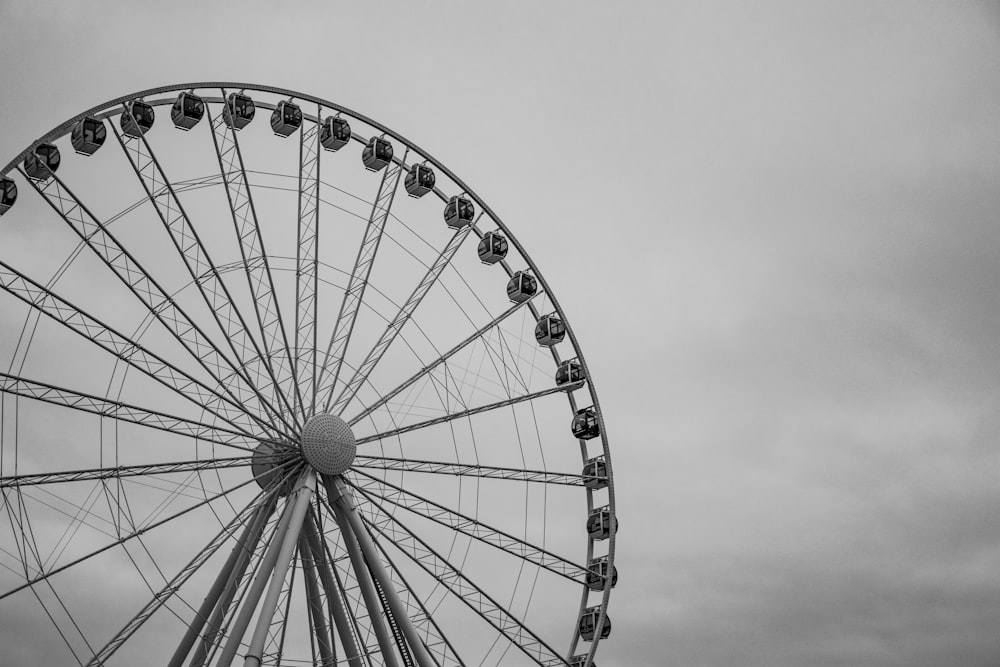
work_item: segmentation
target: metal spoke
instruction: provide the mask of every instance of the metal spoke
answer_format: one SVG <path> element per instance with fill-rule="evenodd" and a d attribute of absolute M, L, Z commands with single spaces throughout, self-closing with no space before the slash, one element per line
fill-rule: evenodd
<path fill-rule="evenodd" d="M 186 632 L 167 667 L 180 667 L 201 633 L 207 620 L 209 622 L 208 635 L 214 635 L 218 622 L 213 623 L 208 619 L 216 617 L 214 612 L 223 610 L 227 606 L 246 567 L 262 536 L 267 520 L 273 511 L 277 500 L 276 489 L 268 492 L 267 497 L 254 508 L 254 514 L 247 522 L 245 530 L 238 540 L 212 586 L 188 627 Z"/>
<path fill-rule="evenodd" d="M 366 408 L 359 414 L 348 421 L 349 425 L 353 426 L 372 413 L 390 401 L 420 379 L 428 374 L 471 343 L 477 340 L 490 330 L 497 326 L 531 300 L 530 299 L 523 302 L 515 304 L 484 326 L 479 329 L 445 353 L 436 360 L 423 368 L 394 389 L 382 395 L 380 399 Z"/>
<path fill-rule="evenodd" d="M 575 383 L 552 387 L 542 390 L 477 407 L 452 413 L 436 418 L 401 427 L 377 434 L 357 439 L 357 445 L 396 436 L 401 434 L 492 410 L 509 406 L 522 402 L 532 400 L 555 393 L 575 390 L 584 384 L 580 381 Z"/>
<path fill-rule="evenodd" d="M 294 373 L 299 409 L 304 418 L 310 416 L 315 412 L 317 373 L 317 330 L 319 215 L 320 149 L 320 130 L 321 108 L 317 106 L 317 121 L 313 123 L 303 122 L 300 132 L 300 142 L 298 184 L 298 218 L 296 256 L 296 344 L 294 358 Z"/>
<path fill-rule="evenodd" d="M 436 282 L 474 226 L 474 222 L 456 232 L 405 303 L 390 322 L 382 336 L 369 353 L 340 393 L 335 401 L 328 402 L 325 408 L 326 412 L 339 415 L 352 399 L 403 327 L 407 323 L 426 294 Z M 330 396 L 334 387 L 330 387 Z"/>
<path fill-rule="evenodd" d="M 261 394 L 283 402 L 286 410 L 291 411 L 291 407 L 280 391 L 270 362 L 251 335 L 245 320 L 235 305 L 233 298 L 178 198 L 175 189 L 167 177 L 144 135 L 138 137 L 123 135 L 112 123 L 112 128 L 127 157 L 193 280 L 223 334 L 232 353 L 239 361 L 248 382 L 252 377 L 269 379 L 270 386 L 265 383 L 256 387 Z M 130 114 L 128 108 L 123 105 L 123 116 Z"/>
<path fill-rule="evenodd" d="M 561 667 L 569 664 L 557 652 L 508 610 L 497 602 L 456 567 L 405 526 L 377 501 L 368 496 L 368 502 L 380 511 L 386 521 L 386 528 L 381 528 L 375 522 L 365 517 L 363 519 L 374 534 L 378 534 L 392 544 L 488 623 L 501 633 L 534 662 L 542 667 Z"/>
<path fill-rule="evenodd" d="M 0 260 L 0 287 L 35 310 L 60 323 L 156 381 L 171 389 L 189 401 L 249 436 L 253 437 L 254 426 L 240 423 L 251 419 L 266 432 L 273 432 L 268 423 L 248 411 L 238 402 L 218 392 L 135 341 L 58 296 L 52 291 Z"/>
<path fill-rule="evenodd" d="M 393 162 L 383 171 L 378 193 L 372 208 L 361 245 L 338 314 L 332 335 L 321 366 L 321 384 L 326 388 L 321 392 L 325 397 L 324 405 L 327 412 L 343 365 L 343 361 L 363 298 L 389 213 L 402 172 L 406 154 L 400 162 Z M 328 368 L 332 357 L 333 369 Z"/>
<path fill-rule="evenodd" d="M 293 358 L 282 321 L 279 304 L 276 298 L 273 280 L 236 132 L 225 123 L 221 112 L 217 118 L 212 118 L 210 107 L 205 106 L 221 173 L 225 181 L 227 198 L 232 216 L 263 342 L 266 359 L 277 359 L 279 376 L 286 376 L 291 383 L 296 383 L 290 368 L 284 369 L 283 361 L 291 364 Z M 298 415 L 292 413 L 292 417 L 300 427 Z"/>
<path fill-rule="evenodd" d="M 136 616 L 119 631 L 101 650 L 94 654 L 87 667 L 103 665 L 121 646 L 129 638 L 161 607 L 180 590 L 187 581 L 236 531 L 243 522 L 258 509 L 258 502 L 264 498 L 263 491 L 240 512 L 172 579 L 158 592 L 152 598 Z"/>
<path fill-rule="evenodd" d="M 280 486 L 274 485 L 269 503 L 258 518 L 260 524 L 254 528 L 253 538 L 245 543 L 253 547 L 241 549 L 236 563 L 227 573 L 225 586 L 208 619 L 205 631 L 201 633 L 190 662 L 190 667 L 203 667 L 210 663 L 216 651 L 221 648 L 221 641 L 226 636 L 230 623 L 235 619 L 235 614 L 229 616 L 230 609 L 237 610 L 251 582 L 262 562 L 263 556 L 273 536 L 264 539 L 263 535 L 267 525 L 274 513 L 278 499 L 277 490 Z M 181 667 L 185 656 L 179 654 L 185 652 L 183 646 L 179 646 L 174 658 L 168 667 Z M 239 598 L 234 606 L 233 601 L 239 592 Z M 275 524 L 275 533 L 280 523 L 279 519 Z"/>
<path fill-rule="evenodd" d="M 379 498 L 484 543 L 530 563 L 578 583 L 585 583 L 588 569 L 475 518 L 451 509 L 391 483 L 381 480 L 362 471 L 355 471 L 363 478 L 349 483 L 371 502 Z"/>
<path fill-rule="evenodd" d="M 371 534 L 371 530 L 366 524 L 366 529 L 386 564 L 391 578 L 397 579 L 394 583 L 397 591 L 407 608 L 410 619 L 414 625 L 420 629 L 423 634 L 422 641 L 429 654 L 439 667 L 449 667 L 454 664 L 463 667 L 464 663 L 458 655 L 453 646 L 436 622 L 424 603 L 415 593 L 380 541 Z"/>
<path fill-rule="evenodd" d="M 199 364 L 219 387 L 238 404 L 266 406 L 266 402 L 236 364 L 224 354 L 108 230 L 65 185 L 55 174 L 43 183 L 30 178 L 19 168 L 25 178 L 52 208 L 140 301 L 146 308 Z M 229 382 L 225 368 L 239 376 L 243 382 Z M 261 425 L 270 428 L 267 422 L 260 421 Z"/>
<path fill-rule="evenodd" d="M 0 594 L 0 600 L 10 596 L 26 588 L 47 580 L 51 577 L 92 558 L 113 548 L 124 544 L 152 530 L 162 526 L 201 507 L 227 496 L 231 493 L 256 481 L 252 478 L 246 481 L 212 496 L 165 518 L 135 530 L 108 544 L 98 548 L 64 565 L 52 569 L 39 575 L 12 589 Z"/>
<path fill-rule="evenodd" d="M 36 400 L 100 416 L 153 428 L 185 437 L 250 451 L 258 444 L 259 440 L 238 431 L 187 419 L 86 393 L 77 392 L 50 384 L 0 372 L 0 392 L 12 395 Z"/>
<path fill-rule="evenodd" d="M 352 465 L 355 470 L 361 468 L 451 475 L 495 479 L 513 480 L 572 486 L 584 486 L 585 475 L 535 470 L 433 461 L 372 456 L 357 455 Z M 595 476 L 595 480 L 604 479 Z"/>
<path fill-rule="evenodd" d="M 68 471 L 19 475 L 4 477 L 0 477 L 0 488 L 13 488 L 73 482 L 97 481 L 142 476 L 148 476 L 218 470 L 249 466 L 255 462 L 252 456 L 209 459 L 179 462 L 110 467 Z M 277 455 L 271 459 L 258 457 L 258 463 L 277 462 L 281 460 Z"/>

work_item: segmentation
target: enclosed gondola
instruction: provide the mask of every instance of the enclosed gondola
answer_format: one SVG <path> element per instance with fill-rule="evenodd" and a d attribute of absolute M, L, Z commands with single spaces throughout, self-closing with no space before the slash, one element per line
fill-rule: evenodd
<path fill-rule="evenodd" d="M 537 292 L 537 280 L 526 271 L 518 271 L 513 274 L 507 285 L 506 289 L 507 295 L 509 300 L 515 303 L 522 303 L 530 299 Z"/>
<path fill-rule="evenodd" d="M 508 251 L 509 244 L 505 237 L 496 231 L 492 231 L 486 233 L 480 241 L 477 250 L 481 263 L 492 265 L 504 259 Z"/>
<path fill-rule="evenodd" d="M 94 117 L 86 117 L 75 124 L 71 132 L 71 142 L 75 150 L 79 154 L 91 156 L 106 142 L 107 130 L 102 120 Z"/>
<path fill-rule="evenodd" d="M 557 313 L 552 313 L 541 317 L 537 322 L 534 333 L 537 343 L 546 347 L 550 347 L 558 343 L 564 339 L 566 331 L 565 325 Z"/>
<path fill-rule="evenodd" d="M 586 580 L 589 589 L 593 591 L 602 591 L 608 584 L 612 589 L 616 586 L 618 579 L 617 567 L 609 566 L 607 556 L 592 559 L 589 565 Z"/>
<path fill-rule="evenodd" d="M 404 184 L 408 195 L 415 198 L 419 198 L 434 189 L 436 179 L 434 172 L 431 167 L 425 164 L 414 164 L 407 173 Z"/>
<path fill-rule="evenodd" d="M 575 383 L 584 380 L 586 377 L 584 369 L 577 358 L 562 361 L 555 372 L 555 381 L 558 386 Z"/>
<path fill-rule="evenodd" d="M 600 616 L 600 607 L 596 606 L 586 609 L 581 616 L 579 623 L 579 629 L 581 637 L 587 641 L 593 641 Z M 600 639 L 605 639 L 610 635 L 611 629 L 611 619 L 605 614 L 600 636 Z"/>
<path fill-rule="evenodd" d="M 607 467 L 603 456 L 588 459 L 584 466 L 582 474 L 585 487 L 591 490 L 599 490 L 608 486 Z"/>
<path fill-rule="evenodd" d="M 252 121 L 255 115 L 255 105 L 252 99 L 248 96 L 242 93 L 230 93 L 223 108 L 223 119 L 227 126 L 235 130 L 241 130 Z"/>
<path fill-rule="evenodd" d="M 348 121 L 338 116 L 327 117 L 323 122 L 320 132 L 320 142 L 324 149 L 331 151 L 337 151 L 348 143 L 351 138 L 351 128 Z"/>
<path fill-rule="evenodd" d="M 185 131 L 189 130 L 198 124 L 204 115 L 205 109 L 204 101 L 198 96 L 190 92 L 181 92 L 171 107 L 171 117 L 172 121 L 177 128 Z"/>
<path fill-rule="evenodd" d="M 375 137 L 373 136 L 365 147 L 362 152 L 362 160 L 366 169 L 370 171 L 377 171 L 386 167 L 391 160 L 393 155 L 393 149 L 391 143 L 387 140 L 381 137 Z"/>
<path fill-rule="evenodd" d="M 126 111 L 121 114 L 120 119 L 120 125 L 122 130 L 125 135 L 136 138 L 141 137 L 151 129 L 155 120 L 155 113 L 153 107 L 149 104 L 141 100 L 135 100 L 126 103 Z"/>
<path fill-rule="evenodd" d="M 570 659 L 570 667 L 597 667 L 597 662 L 587 662 L 587 655 L 578 655 Z"/>
<path fill-rule="evenodd" d="M 0 215 L 6 213 L 15 203 L 17 199 L 17 190 L 16 183 L 10 178 L 4 177 L 0 179 Z"/>
<path fill-rule="evenodd" d="M 614 522 L 614 527 L 617 532 L 619 524 L 617 518 L 612 517 L 609 506 L 594 509 L 589 515 L 586 526 L 589 535 L 592 539 L 599 540 L 604 540 L 609 538 L 611 533 L 612 519 Z"/>
<path fill-rule="evenodd" d="M 287 137 L 302 125 L 302 113 L 299 106 L 289 101 L 280 101 L 272 112 L 270 120 L 271 128 L 276 136 Z"/>
<path fill-rule="evenodd" d="M 468 225 L 473 221 L 475 211 L 473 203 L 467 198 L 460 196 L 452 196 L 447 203 L 444 210 L 444 218 L 449 227 L 459 229 Z"/>
<path fill-rule="evenodd" d="M 57 171 L 61 161 L 61 156 L 58 149 L 54 144 L 44 143 L 37 146 L 34 150 L 25 157 L 23 164 L 26 175 L 30 178 L 37 180 L 45 180 L 51 177 L 51 175 Z"/>
<path fill-rule="evenodd" d="M 592 407 L 587 407 L 577 411 L 572 421 L 571 426 L 572 433 L 576 438 L 585 440 L 594 438 L 600 435 L 600 427 L 596 410 Z"/>

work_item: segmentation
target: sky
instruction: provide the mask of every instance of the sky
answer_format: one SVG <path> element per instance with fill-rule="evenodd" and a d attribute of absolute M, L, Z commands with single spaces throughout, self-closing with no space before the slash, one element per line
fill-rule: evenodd
<path fill-rule="evenodd" d="M 488 201 L 531 253 L 573 324 L 601 398 L 614 464 L 619 516 L 618 584 L 610 601 L 613 635 L 599 646 L 600 667 L 679 665 L 995 665 L 1000 659 L 1000 409 L 1000 225 L 1000 5 L 984 2 L 902 2 L 360 3 L 43 3 L 4 0 L 0 2 L 0 154 L 3 164 L 52 127 L 84 109 L 131 91 L 183 81 L 251 81 L 311 93 L 372 116 L 430 150 Z"/>

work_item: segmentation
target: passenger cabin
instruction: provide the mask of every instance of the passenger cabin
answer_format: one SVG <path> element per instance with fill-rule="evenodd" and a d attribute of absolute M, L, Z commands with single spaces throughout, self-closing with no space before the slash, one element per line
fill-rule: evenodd
<path fill-rule="evenodd" d="M 320 142 L 324 149 L 331 151 L 337 151 L 349 142 L 351 138 L 351 129 L 349 124 L 346 120 L 336 116 L 326 118 L 323 122 L 320 132 Z"/>
<path fill-rule="evenodd" d="M 189 130 L 198 124 L 204 115 L 205 108 L 204 101 L 198 96 L 189 92 L 181 92 L 171 107 L 171 118 L 174 124 L 177 128 L 185 131 Z"/>
<path fill-rule="evenodd" d="M 15 204 L 17 197 L 17 190 L 16 183 L 10 178 L 0 178 L 0 216 L 5 213 Z"/>
<path fill-rule="evenodd" d="M 588 588 L 593 591 L 601 591 L 609 584 L 612 589 L 616 586 L 618 578 L 617 567 L 610 567 L 606 556 L 591 560 L 586 578 Z"/>
<path fill-rule="evenodd" d="M 473 203 L 467 198 L 459 196 L 452 196 L 446 205 L 444 211 L 444 218 L 449 227 L 459 229 L 468 225 L 473 221 L 475 211 Z"/>
<path fill-rule="evenodd" d="M 518 271 L 512 276 L 507 285 L 506 289 L 509 300 L 515 303 L 522 303 L 530 299 L 537 292 L 537 280 L 531 275 L 525 271 Z"/>
<path fill-rule="evenodd" d="M 571 428 L 573 434 L 576 438 L 586 440 L 594 438 L 600 435 L 600 427 L 596 411 L 592 406 L 577 411 L 572 421 Z"/>
<path fill-rule="evenodd" d="M 585 487 L 591 490 L 599 490 L 608 486 L 606 461 L 601 457 L 597 457 L 587 460 L 584 466 L 582 474 Z"/>
<path fill-rule="evenodd" d="M 107 131 L 103 121 L 94 117 L 87 117 L 76 123 L 71 132 L 71 142 L 77 154 L 91 156 L 102 146 L 106 139 Z"/>
<path fill-rule="evenodd" d="M 404 184 L 408 195 L 415 198 L 419 198 L 434 189 L 436 179 L 433 170 L 428 166 L 424 164 L 414 164 L 407 174 Z"/>
<path fill-rule="evenodd" d="M 227 126 L 237 131 L 242 129 L 251 122 L 255 114 L 255 105 L 252 99 L 247 95 L 240 93 L 230 93 L 223 108 L 223 119 Z"/>
<path fill-rule="evenodd" d="M 581 616 L 579 623 L 579 629 L 581 637 L 587 641 L 593 641 L 600 615 L 600 607 L 590 607 L 585 610 Z M 611 629 L 611 619 L 605 614 L 601 632 L 600 639 L 605 639 L 610 635 Z"/>
<path fill-rule="evenodd" d="M 393 149 L 391 143 L 387 140 L 381 137 L 372 137 L 363 150 L 362 155 L 363 164 L 368 171 L 377 171 L 386 167 L 391 160 L 393 155 Z"/>
<path fill-rule="evenodd" d="M 28 177 L 37 180 L 47 180 L 58 168 L 61 162 L 61 157 L 58 148 L 52 144 L 45 143 L 37 146 L 34 151 L 26 156 L 23 164 L 24 170 Z"/>
<path fill-rule="evenodd" d="M 576 358 L 561 362 L 556 371 L 555 377 L 555 381 L 558 386 L 575 383 L 584 380 L 586 376 L 583 367 Z"/>
<path fill-rule="evenodd" d="M 564 339 L 566 331 L 564 323 L 556 313 L 552 313 L 541 317 L 537 322 L 534 333 L 537 343 L 543 346 L 551 347 Z"/>
<path fill-rule="evenodd" d="M 120 119 L 120 125 L 123 132 L 128 136 L 136 138 L 141 137 L 152 128 L 155 118 L 154 110 L 152 106 L 140 100 L 136 100 L 126 103 L 127 112 L 122 113 Z"/>
<path fill-rule="evenodd" d="M 609 538 L 611 533 L 612 518 L 609 507 L 605 506 L 592 511 L 587 520 L 587 529 L 589 537 L 596 540 L 604 540 Z M 615 516 L 614 521 L 615 530 L 617 531 L 619 523 Z"/>
<path fill-rule="evenodd" d="M 569 663 L 571 667 L 597 667 L 597 662 L 587 662 L 587 655 L 578 655 L 571 658 Z"/>
<path fill-rule="evenodd" d="M 276 136 L 287 137 L 302 125 L 302 113 L 299 106 L 289 101 L 280 101 L 271 114 L 270 123 L 273 131 Z"/>
<path fill-rule="evenodd" d="M 479 257 L 482 263 L 492 265 L 504 259 L 508 250 L 508 242 L 502 235 L 494 231 L 486 233 L 480 241 L 477 249 Z"/>

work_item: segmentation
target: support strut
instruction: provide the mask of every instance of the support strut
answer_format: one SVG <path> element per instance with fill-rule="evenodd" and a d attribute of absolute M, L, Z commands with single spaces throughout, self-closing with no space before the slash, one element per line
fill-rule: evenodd
<path fill-rule="evenodd" d="M 360 583 L 367 583 L 371 588 L 371 581 L 366 580 L 364 573 L 368 571 L 383 593 L 393 619 L 402 632 L 419 667 L 436 667 L 436 663 L 431 658 L 410 619 L 379 557 L 375 546 L 356 509 L 352 494 L 340 476 L 331 476 L 324 475 L 323 480 L 330 503 L 342 531 L 349 546 L 348 550 Z M 352 545 L 357 552 L 358 559 L 364 562 L 360 565 L 354 562 L 355 556 L 351 550 Z M 378 609 L 365 598 L 370 610 Z M 384 626 L 377 624 L 376 628 L 382 627 L 384 633 Z M 362 585 L 362 593 L 366 589 Z"/>

